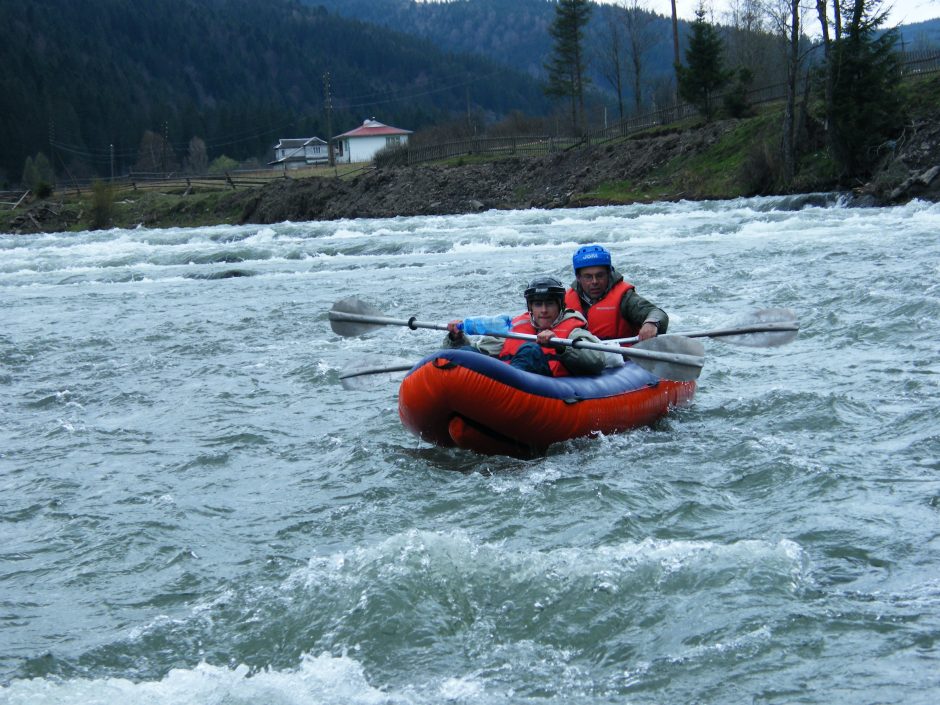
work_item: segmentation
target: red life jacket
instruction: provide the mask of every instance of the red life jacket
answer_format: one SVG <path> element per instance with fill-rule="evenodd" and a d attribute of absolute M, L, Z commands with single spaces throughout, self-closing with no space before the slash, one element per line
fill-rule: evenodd
<path fill-rule="evenodd" d="M 561 362 L 558 350 L 552 347 L 542 346 L 543 351 L 548 359 L 548 364 L 553 377 L 568 376 L 571 374 Z M 524 333 L 534 335 L 538 332 L 532 324 L 530 314 L 527 312 L 515 317 L 512 321 L 510 331 L 516 333 Z M 500 360 L 508 363 L 517 352 L 522 345 L 532 342 L 524 339 L 507 338 L 504 343 L 499 355 Z M 584 322 L 575 316 L 563 321 L 553 328 L 556 338 L 567 338 L 573 330 L 584 327 Z"/>
<path fill-rule="evenodd" d="M 574 288 L 570 289 L 566 292 L 565 301 L 565 307 L 572 309 L 584 315 L 587 320 L 587 329 L 601 340 L 637 336 L 639 328 L 635 328 L 620 314 L 620 304 L 624 295 L 635 288 L 632 284 L 622 280 L 615 285 L 599 300 L 592 305 L 585 312 L 583 302 Z"/>

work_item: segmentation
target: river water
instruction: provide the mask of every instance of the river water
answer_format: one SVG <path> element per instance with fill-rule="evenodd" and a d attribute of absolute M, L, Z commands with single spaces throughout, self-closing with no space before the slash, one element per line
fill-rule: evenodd
<path fill-rule="evenodd" d="M 936 703 L 940 688 L 940 206 L 918 202 L 898 208 L 854 209 L 821 195 L 808 200 L 770 199 L 231 227 L 0 236 L 0 703 L 581 704 L 610 703 Z M 344 390 L 338 375 L 360 364 L 413 361 L 437 348 L 441 333 L 392 327 L 361 338 L 339 338 L 330 329 L 326 311 L 340 298 L 355 294 L 391 316 L 443 323 L 455 316 L 519 312 L 525 280 L 540 272 L 570 279 L 570 255 L 580 244 L 603 243 L 640 292 L 669 311 L 674 332 L 719 327 L 762 307 L 790 307 L 803 323 L 799 339 L 786 347 L 759 350 L 706 340 L 706 362 L 694 403 L 648 429 L 557 444 L 542 458 L 525 461 L 429 447 L 405 431 L 397 418 L 397 376 L 379 375 L 361 389 Z"/>

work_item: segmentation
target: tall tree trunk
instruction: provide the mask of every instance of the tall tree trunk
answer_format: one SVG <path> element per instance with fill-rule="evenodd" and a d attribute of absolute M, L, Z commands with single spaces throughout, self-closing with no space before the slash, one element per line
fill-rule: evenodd
<path fill-rule="evenodd" d="M 794 178 L 796 159 L 795 120 L 795 109 L 796 93 L 799 70 L 800 9 L 800 0 L 790 0 L 791 18 L 790 16 L 789 47 L 787 69 L 786 100 L 782 136 L 782 155 L 783 177 L 785 184 L 789 184 Z"/>
<path fill-rule="evenodd" d="M 583 86 L 583 68 L 580 47 L 578 47 L 576 53 L 576 59 L 575 64 L 576 68 L 575 77 L 575 89 L 578 107 L 578 115 L 577 126 L 578 134 L 582 136 L 585 131 L 584 95 Z"/>
<path fill-rule="evenodd" d="M 674 58 L 676 89 L 676 99 L 677 111 L 680 99 L 679 94 L 679 72 L 678 68 L 681 64 L 679 49 L 678 24 L 677 15 L 676 0 L 671 0 L 672 21 L 673 41 Z"/>
<path fill-rule="evenodd" d="M 573 71 L 571 79 L 571 114 L 572 130 L 575 135 L 579 135 L 578 120 L 578 102 L 577 77 Z"/>
<path fill-rule="evenodd" d="M 827 9 L 826 0 L 816 0 L 816 7 L 821 29 L 824 54 L 825 72 L 825 127 L 828 135 L 828 129 L 832 110 L 833 88 L 833 74 L 831 41 L 829 31 L 829 25 L 827 17 Z"/>
<path fill-rule="evenodd" d="M 632 59 L 633 65 L 633 83 L 634 97 L 635 113 L 640 113 L 642 106 L 642 86 L 641 82 L 642 66 L 642 57 L 638 54 L 635 48 Z"/>

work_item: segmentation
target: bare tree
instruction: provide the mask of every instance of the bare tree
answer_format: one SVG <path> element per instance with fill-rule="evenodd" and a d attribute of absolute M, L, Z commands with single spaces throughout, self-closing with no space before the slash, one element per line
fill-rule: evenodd
<path fill-rule="evenodd" d="M 621 18 L 617 17 L 617 7 L 604 8 L 604 18 L 603 35 L 598 52 L 598 60 L 599 69 L 604 77 L 615 91 L 617 95 L 620 122 L 624 120 L 623 89 L 623 45 L 624 41 Z"/>
<path fill-rule="evenodd" d="M 764 60 L 765 35 L 767 30 L 759 0 L 731 0 L 726 13 L 726 21 L 729 29 L 727 45 L 730 64 L 736 68 L 745 67 L 755 71 L 762 68 L 761 73 L 766 73 L 767 64 Z"/>
<path fill-rule="evenodd" d="M 780 42 L 786 67 L 785 102 L 781 141 L 781 151 L 782 179 L 786 184 L 793 178 L 796 168 L 797 144 L 797 126 L 796 107 L 798 84 L 805 56 L 801 51 L 800 43 L 802 34 L 804 8 L 801 0 L 768 0 L 763 4 L 764 12 Z"/>
<path fill-rule="evenodd" d="M 205 174 L 208 168 L 208 158 L 206 144 L 200 137 L 193 137 L 190 141 L 188 147 L 188 153 L 185 162 L 185 168 L 189 173 L 196 174 Z"/>
<path fill-rule="evenodd" d="M 156 132 L 148 130 L 143 134 L 138 151 L 138 158 L 134 168 L 136 171 L 147 172 L 163 172 L 176 171 L 179 167 L 172 147 L 163 136 Z"/>
<path fill-rule="evenodd" d="M 801 13 L 800 0 L 789 0 L 790 6 L 790 29 L 788 38 L 786 97 L 782 141 L 782 148 L 784 179 L 788 182 L 793 179 L 796 169 L 796 123 L 795 112 L 797 85 L 800 67 L 799 54 L 799 44 L 801 29 Z"/>
<path fill-rule="evenodd" d="M 646 54 L 656 41 L 652 28 L 653 15 L 642 0 L 625 0 L 623 19 L 627 40 L 627 51 L 630 64 L 634 98 L 634 105 L 636 112 L 640 111 L 643 103 L 642 94 L 643 78 Z"/>

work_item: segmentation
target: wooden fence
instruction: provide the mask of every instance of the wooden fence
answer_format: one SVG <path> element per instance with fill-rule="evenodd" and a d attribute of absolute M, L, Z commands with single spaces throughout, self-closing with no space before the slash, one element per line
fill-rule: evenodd
<path fill-rule="evenodd" d="M 578 141 L 576 138 L 554 137 L 542 135 L 530 135 L 526 136 L 494 137 L 479 137 L 430 145 L 403 148 L 397 153 L 393 152 L 390 156 L 391 163 L 415 164 L 423 162 L 440 160 L 462 156 L 470 156 L 478 154 L 495 155 L 523 155 L 530 156 L 547 154 L 570 147 Z M 400 160 L 395 158 L 400 155 Z"/>
<path fill-rule="evenodd" d="M 116 192 L 150 191 L 186 195 L 199 191 L 222 190 L 235 190 L 265 185 L 277 180 L 305 178 L 311 176 L 348 177 L 376 168 L 371 163 L 363 165 L 322 167 L 300 170 L 264 169 L 233 171 L 218 175 L 196 175 L 131 172 L 125 176 L 101 180 Z M 91 190 L 94 181 L 73 181 L 69 183 L 60 183 L 55 190 L 59 193 L 71 193 L 80 194 Z"/>
<path fill-rule="evenodd" d="M 227 172 L 220 175 L 207 175 L 193 176 L 169 174 L 147 174 L 131 172 L 128 176 L 110 183 L 118 190 L 151 190 L 192 192 L 197 189 L 208 190 L 228 189 L 237 190 L 241 188 L 263 185 L 279 178 L 284 178 L 282 173 L 264 173 L 250 172 L 241 174 Z"/>
<path fill-rule="evenodd" d="M 904 76 L 931 73 L 940 70 L 940 51 L 934 50 L 927 50 L 929 51 L 907 52 L 902 55 L 902 73 Z"/>
<path fill-rule="evenodd" d="M 31 195 L 29 190 L 24 191 L 0 191 L 0 209 L 5 210 L 14 210 L 22 204 Z"/>

